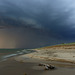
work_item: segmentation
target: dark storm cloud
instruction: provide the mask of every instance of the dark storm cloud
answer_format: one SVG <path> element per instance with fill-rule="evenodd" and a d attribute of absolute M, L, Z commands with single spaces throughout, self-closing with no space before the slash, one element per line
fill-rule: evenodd
<path fill-rule="evenodd" d="M 61 29 L 61 26 L 63 29 L 66 25 L 68 29 L 70 27 L 71 27 L 75 24 L 71 25 L 73 24 L 70 22 L 69 21 L 69 20 L 71 21 L 72 19 L 68 19 L 73 16 L 73 14 L 72 16 L 74 6 L 71 5 L 74 3 L 75 3 L 73 0 L 66 0 L 68 1 L 62 0 L 61 1 L 59 0 L 54 1 L 50 0 L 17 0 L 19 1 L 15 0 L 10 1 L 12 0 L 4 0 L 1 2 L 3 2 L 6 7 L 7 5 L 6 10 L 6 11 L 9 15 L 11 14 L 15 16 L 15 15 L 22 19 L 22 18 L 26 20 L 27 19 L 28 19 L 27 22 L 31 20 L 32 21 L 38 22 L 38 24 L 42 25 L 44 27 L 53 29 L 55 26 L 56 30 L 59 26 L 60 28 L 58 29 Z"/>
<path fill-rule="evenodd" d="M 56 1 L 50 0 L 0 0 L 0 16 L 3 16 L 12 18 L 19 20 L 16 22 L 21 21 L 26 23 L 23 25 L 31 26 L 31 28 L 26 28 L 22 30 L 23 29 L 17 29 L 13 30 L 9 29 L 9 30 L 0 31 L 2 36 L 3 40 L 5 40 L 2 45 L 2 47 L 6 46 L 5 44 L 4 46 L 4 42 L 6 44 L 7 41 L 5 39 L 6 34 L 7 36 L 6 38 L 8 39 L 11 35 L 12 33 L 12 38 L 11 36 L 10 41 L 12 40 L 15 40 L 12 43 L 10 42 L 10 47 L 23 47 L 27 48 L 33 45 L 35 45 L 35 46 L 33 47 L 37 47 L 41 45 L 43 46 L 44 45 L 53 43 L 57 41 L 66 41 L 64 40 L 74 41 L 75 35 L 75 21 L 74 23 L 75 15 L 75 9 L 74 11 L 75 7 L 75 1 L 73 0 L 54 0 Z M 42 29 L 45 32 L 41 32 Z M 32 41 L 34 43 L 31 45 Z M 23 24 L 19 25 L 22 26 L 22 25 Z M 37 42 L 36 46 L 35 44 Z M 35 31 L 38 30 L 40 31 Z M 19 30 L 19 34 L 18 32 Z M 16 41 L 16 45 L 15 43 Z M 8 45 L 7 47 L 9 47 Z"/>
<path fill-rule="evenodd" d="M 44 46 L 49 44 L 50 45 L 51 45 L 50 42 L 53 44 L 55 41 L 54 42 L 55 39 L 51 37 L 49 37 L 45 34 L 42 33 L 44 32 L 40 33 L 40 31 L 36 30 L 35 32 L 35 29 L 27 28 L 13 28 L 15 29 L 11 29 L 7 30 L 9 29 L 4 29 L 0 30 L 0 48 L 34 48 Z"/>

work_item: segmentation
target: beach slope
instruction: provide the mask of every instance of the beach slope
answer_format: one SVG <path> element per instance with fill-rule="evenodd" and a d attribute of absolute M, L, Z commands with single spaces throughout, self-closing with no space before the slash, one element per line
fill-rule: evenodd
<path fill-rule="evenodd" d="M 35 52 L 23 55 L 16 58 L 14 59 L 18 60 L 21 60 L 23 58 L 33 58 L 38 60 L 38 59 L 42 60 L 51 61 L 57 61 L 62 62 L 75 63 L 75 44 L 74 43 L 72 44 L 64 44 L 52 46 L 45 47 L 36 49 L 35 50 L 34 48 Z"/>

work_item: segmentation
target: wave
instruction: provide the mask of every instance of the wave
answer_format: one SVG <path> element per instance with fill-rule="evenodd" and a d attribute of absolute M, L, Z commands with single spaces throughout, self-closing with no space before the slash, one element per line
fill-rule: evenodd
<path fill-rule="evenodd" d="M 17 51 L 16 52 L 11 54 L 5 55 L 1 57 L 2 61 L 3 61 L 11 57 L 18 56 L 16 55 L 21 55 L 30 53 L 35 52 L 34 50 L 30 49 L 23 49 L 25 50 Z"/>

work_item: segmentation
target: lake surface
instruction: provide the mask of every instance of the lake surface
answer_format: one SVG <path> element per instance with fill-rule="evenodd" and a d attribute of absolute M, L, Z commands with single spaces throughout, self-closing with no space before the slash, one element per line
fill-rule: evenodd
<path fill-rule="evenodd" d="M 31 49 L 0 49 L 0 61 L 6 60 L 6 59 L 10 57 L 19 55 L 26 54 L 33 52 L 35 51 Z"/>

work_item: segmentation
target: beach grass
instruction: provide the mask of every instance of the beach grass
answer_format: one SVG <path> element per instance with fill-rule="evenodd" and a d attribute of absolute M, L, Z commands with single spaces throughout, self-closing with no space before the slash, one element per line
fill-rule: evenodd
<path fill-rule="evenodd" d="M 51 48 L 53 47 L 57 47 L 68 46 L 75 46 L 75 42 L 71 42 L 73 43 L 64 43 L 55 45 L 49 46 L 38 48 L 37 47 L 38 50 Z"/>

